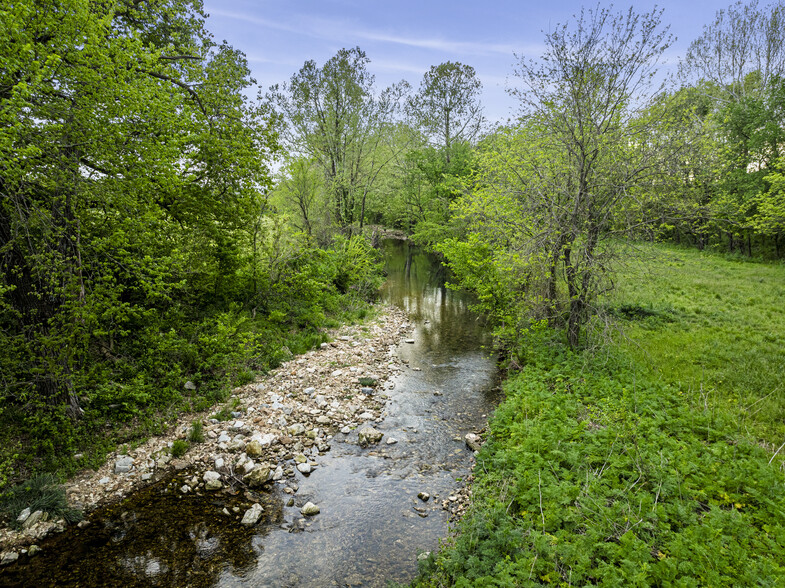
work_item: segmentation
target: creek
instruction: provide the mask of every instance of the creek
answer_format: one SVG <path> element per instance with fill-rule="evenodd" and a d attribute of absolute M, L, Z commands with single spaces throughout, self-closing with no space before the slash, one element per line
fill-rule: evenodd
<path fill-rule="evenodd" d="M 164 479 L 114 506 L 94 512 L 86 529 L 72 528 L 42 544 L 43 552 L 0 571 L 0 584 L 12 586 L 243 586 L 268 587 L 327 586 L 387 586 L 389 581 L 408 582 L 417 574 L 417 554 L 438 549 L 439 540 L 449 534 L 449 515 L 440 505 L 458 489 L 471 469 L 473 456 L 464 443 L 464 435 L 482 429 L 499 398 L 495 359 L 490 352 L 492 340 L 482 320 L 470 311 L 468 296 L 445 287 L 445 269 L 432 257 L 405 242 L 389 240 L 383 243 L 388 279 L 382 290 L 382 301 L 404 308 L 416 326 L 409 342 L 401 342 L 396 353 L 406 366 L 385 392 L 389 397 L 382 422 L 375 427 L 398 442 L 364 449 L 353 443 L 334 441 L 315 472 L 299 481 L 298 496 L 320 505 L 321 514 L 305 520 L 295 507 L 286 506 L 289 496 L 274 490 L 267 495 L 265 524 L 248 528 L 228 523 L 217 506 L 232 507 L 231 496 L 217 504 L 215 497 L 183 496 L 176 491 L 177 478 Z M 424 491 L 432 497 L 426 503 L 417 496 Z"/>

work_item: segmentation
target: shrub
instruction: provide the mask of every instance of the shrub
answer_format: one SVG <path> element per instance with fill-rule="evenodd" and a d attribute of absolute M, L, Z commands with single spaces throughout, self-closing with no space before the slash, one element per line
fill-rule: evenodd
<path fill-rule="evenodd" d="M 0 509 L 9 520 L 12 526 L 18 527 L 16 520 L 19 515 L 25 508 L 29 508 L 31 513 L 39 510 L 45 512 L 52 518 L 62 517 L 69 523 L 77 522 L 82 519 L 82 513 L 77 509 L 70 507 L 67 502 L 65 490 L 52 474 L 43 474 L 34 477 L 22 483 L 12 487 L 0 496 Z"/>
<path fill-rule="evenodd" d="M 192 443 L 200 443 L 204 442 L 203 426 L 202 422 L 197 420 L 192 423 L 191 428 L 188 435 L 188 441 Z"/>
<path fill-rule="evenodd" d="M 186 440 L 178 439 L 173 442 L 173 444 L 170 449 L 171 456 L 174 458 L 178 458 L 184 455 L 189 449 L 189 444 Z"/>

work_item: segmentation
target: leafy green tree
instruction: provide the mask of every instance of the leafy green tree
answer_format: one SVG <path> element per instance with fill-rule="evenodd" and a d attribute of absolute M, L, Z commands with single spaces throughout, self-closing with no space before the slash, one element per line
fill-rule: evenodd
<path fill-rule="evenodd" d="M 370 60 L 360 48 L 342 49 L 319 69 L 315 61 L 307 61 L 288 83 L 272 86 L 267 98 L 286 124 L 281 136 L 292 153 L 310 158 L 318 164 L 324 174 L 324 183 L 331 199 L 332 223 L 340 228 L 347 228 L 357 221 L 362 225 L 367 197 L 380 172 L 391 160 L 380 152 L 386 131 L 393 122 L 408 87 L 403 81 L 376 94 L 373 75 L 366 69 Z"/>
<path fill-rule="evenodd" d="M 432 141 L 443 149 L 446 163 L 449 164 L 454 144 L 472 142 L 479 134 L 484 123 L 480 98 L 482 86 L 473 67 L 461 63 L 449 61 L 432 67 L 425 73 L 418 92 L 409 102 L 408 108 L 414 119 Z"/>
<path fill-rule="evenodd" d="M 714 119 L 722 138 L 723 173 L 719 183 L 720 191 L 712 203 L 717 224 L 727 236 L 728 246 L 732 251 L 746 237 L 748 254 L 752 254 L 752 236 L 761 225 L 755 221 L 760 194 L 766 191 L 765 178 L 780 157 L 785 131 L 782 110 L 782 81 L 785 77 L 785 4 L 779 0 L 761 7 L 756 0 L 745 4 L 740 2 L 718 12 L 715 19 L 691 45 L 682 68 L 684 79 L 703 80 L 702 88 L 713 103 Z"/>
<path fill-rule="evenodd" d="M 100 3 L 78 0 L 48 3 L 25 0 L 0 9 L 0 276 L 0 343 L 5 407 L 22 407 L 40 427 L 44 412 L 56 421 L 66 414 L 77 420 L 87 406 L 133 406 L 153 402 L 150 384 L 141 385 L 137 376 L 154 363 L 177 382 L 177 367 L 162 360 L 170 328 L 180 327 L 175 320 L 195 317 L 205 305 L 225 305 L 241 290 L 242 247 L 248 242 L 250 222 L 259 210 L 269 178 L 267 163 L 277 146 L 267 111 L 249 102 L 243 93 L 252 83 L 244 56 L 227 45 L 215 45 L 205 29 L 201 3 L 182 0 Z"/>
<path fill-rule="evenodd" d="M 495 235 L 493 256 L 506 260 L 493 271 L 504 273 L 524 299 L 523 308 L 545 308 L 552 325 L 560 321 L 563 313 L 569 345 L 578 347 L 582 325 L 592 316 L 595 299 L 609 286 L 605 280 L 614 251 L 614 238 L 625 211 L 650 177 L 654 162 L 670 147 L 648 133 L 653 121 L 639 115 L 657 89 L 650 84 L 660 57 L 669 44 L 668 30 L 661 26 L 661 11 L 640 15 L 633 10 L 616 14 L 602 8 L 582 13 L 572 25 L 560 25 L 546 36 L 547 50 L 539 61 L 520 60 L 516 73 L 522 86 L 512 92 L 522 103 L 520 134 L 501 133 L 481 161 L 472 194 L 456 204 L 469 239 L 448 241 L 443 248 L 452 265 L 461 265 L 459 276 L 486 263 L 471 241 L 492 231 Z M 566 301 L 559 303 L 559 282 L 566 288 Z"/>

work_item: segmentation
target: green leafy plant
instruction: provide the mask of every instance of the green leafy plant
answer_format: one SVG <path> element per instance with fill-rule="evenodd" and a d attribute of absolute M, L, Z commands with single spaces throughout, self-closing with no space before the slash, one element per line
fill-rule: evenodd
<path fill-rule="evenodd" d="M 170 453 L 173 458 L 178 458 L 183 456 L 188 450 L 190 446 L 187 440 L 180 439 L 176 439 L 173 443 L 170 449 Z"/>
<path fill-rule="evenodd" d="M 83 518 L 80 510 L 70 507 L 67 502 L 65 490 L 54 476 L 50 474 L 41 474 L 12 487 L 0 495 L 0 509 L 14 528 L 20 525 L 16 519 L 25 508 L 29 508 L 31 513 L 38 511 L 42 511 L 48 514 L 51 519 L 61 517 L 70 523 L 77 522 Z"/>
<path fill-rule="evenodd" d="M 199 420 L 195 420 L 192 424 L 188 434 L 188 441 L 192 443 L 200 443 L 204 442 L 203 423 Z"/>

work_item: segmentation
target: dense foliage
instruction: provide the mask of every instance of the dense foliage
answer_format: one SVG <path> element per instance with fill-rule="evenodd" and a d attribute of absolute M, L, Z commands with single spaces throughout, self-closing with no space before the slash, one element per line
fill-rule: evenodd
<path fill-rule="evenodd" d="M 588 360 L 542 342 L 523 351 L 523 369 L 505 384 L 506 399 L 495 413 L 488 440 L 479 456 L 474 487 L 474 510 L 462 523 L 454 544 L 437 558 L 424 585 L 490 586 L 581 585 L 643 586 L 654 585 L 712 586 L 777 585 L 785 579 L 785 518 L 780 499 L 785 486 L 785 476 L 769 462 L 769 452 L 739 436 L 737 428 L 711 410 L 695 410 L 677 386 L 665 384 L 620 360 Z"/>
<path fill-rule="evenodd" d="M 268 163 L 279 148 L 273 118 L 265 107 L 248 101 L 245 90 L 253 86 L 244 56 L 227 45 L 215 45 L 206 29 L 200 3 L 175 0 L 100 3 L 70 0 L 58 3 L 20 2 L 0 9 L 0 34 L 3 58 L 0 73 L 0 358 L 3 450 L 0 459 L 0 485 L 9 477 L 11 464 L 47 469 L 68 461 L 80 446 L 90 447 L 93 433 L 118 432 L 113 423 L 140 418 L 143 425 L 157 412 L 183 405 L 199 409 L 225 393 L 226 387 L 322 340 L 317 330 L 328 316 L 356 308 L 373 293 L 379 272 L 374 253 L 361 240 L 328 239 L 322 250 L 292 232 L 269 208 L 266 197 L 272 182 Z M 196 391 L 183 390 L 187 379 L 195 383 Z"/>

